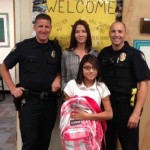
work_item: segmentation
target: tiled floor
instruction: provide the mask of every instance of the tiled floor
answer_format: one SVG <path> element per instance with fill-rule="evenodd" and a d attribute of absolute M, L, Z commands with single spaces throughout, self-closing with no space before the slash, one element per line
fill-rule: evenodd
<path fill-rule="evenodd" d="M 60 138 L 59 128 L 59 124 L 60 116 L 59 118 L 60 111 L 61 101 L 62 100 L 58 99 L 58 110 L 57 108 L 58 112 L 57 118 L 54 129 L 53 130 L 51 141 L 50 145 L 49 150 L 61 150 L 62 148 L 61 149 Z"/>
<path fill-rule="evenodd" d="M 15 108 L 12 102 L 12 98 L 10 94 L 6 94 L 6 99 L 4 101 L 0 101 L 0 150 L 16 150 L 16 113 Z"/>
<path fill-rule="evenodd" d="M 12 96 L 10 94 L 6 94 L 6 99 L 4 101 L 0 101 L 0 150 L 16 150 L 16 117 L 16 113 L 14 105 L 12 101 Z M 61 148 L 60 144 L 59 127 L 59 117 L 60 103 L 58 106 L 58 115 L 55 127 L 53 131 L 51 142 L 49 149 L 50 150 L 60 150 Z M 21 148 L 18 148 L 18 150 L 21 150 Z M 0 98 L 1 100 L 1 96 L 0 94 Z"/>

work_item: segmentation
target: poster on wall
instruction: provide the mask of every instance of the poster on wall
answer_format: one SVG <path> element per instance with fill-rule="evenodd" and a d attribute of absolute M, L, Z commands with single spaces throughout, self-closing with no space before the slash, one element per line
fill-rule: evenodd
<path fill-rule="evenodd" d="M 123 0 L 117 0 L 115 14 L 116 12 L 116 20 L 118 21 L 122 21 L 122 17 L 123 7 Z"/>
<path fill-rule="evenodd" d="M 102 48 L 111 44 L 109 38 L 109 28 L 112 22 L 116 21 L 114 20 L 119 20 L 120 17 L 118 12 L 121 11 L 122 13 L 122 5 L 120 5 L 123 0 L 33 0 L 33 13 L 32 22 L 34 22 L 34 20 L 37 14 L 41 13 L 45 13 L 51 16 L 52 20 L 52 30 L 50 35 L 50 39 L 52 39 L 56 38 L 59 42 L 63 49 L 67 48 L 69 45 L 70 37 L 72 26 L 74 22 L 80 19 L 86 20 L 88 23 L 90 27 L 92 38 L 93 48 L 98 49 L 96 50 L 101 50 Z"/>
<path fill-rule="evenodd" d="M 150 58 L 149 60 L 150 52 L 150 40 L 134 40 L 133 43 L 134 47 L 139 50 L 141 50 L 144 54 L 146 56 L 143 57 L 146 61 L 148 65 L 149 69 L 150 67 Z"/>
<path fill-rule="evenodd" d="M 9 42 L 10 44 L 9 39 L 9 28 L 8 17 L 8 13 L 0 13 L 0 47 L 9 47 Z"/>

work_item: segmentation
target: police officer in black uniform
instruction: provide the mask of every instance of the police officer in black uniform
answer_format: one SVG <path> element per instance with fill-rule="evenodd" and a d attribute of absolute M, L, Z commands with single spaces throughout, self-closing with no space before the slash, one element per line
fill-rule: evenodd
<path fill-rule="evenodd" d="M 150 78 L 150 72 L 144 57 L 144 54 L 140 51 L 130 46 L 129 46 L 128 42 L 124 41 L 126 32 L 126 28 L 123 22 L 115 22 L 111 25 L 109 34 L 112 44 L 112 45 L 105 48 L 101 51 L 98 57 L 101 69 L 102 75 L 104 81 L 108 87 L 111 93 L 110 98 L 113 110 L 113 119 L 107 122 L 108 128 L 106 134 L 106 150 L 117 150 L 117 136 L 121 144 L 122 150 L 139 150 L 139 125 L 140 117 L 147 94 L 148 88 L 148 81 Z"/>
<path fill-rule="evenodd" d="M 57 93 L 60 89 L 60 75 L 61 49 L 56 40 L 49 40 L 48 38 L 51 31 L 51 19 L 49 15 L 43 14 L 38 14 L 35 20 L 34 28 L 36 33 L 36 37 L 25 40 L 15 45 L 16 46 L 5 59 L 1 67 L 2 76 L 9 88 L 12 95 L 14 96 L 18 112 L 19 112 L 20 127 L 22 140 L 23 143 L 22 150 L 47 150 L 49 146 L 52 131 L 55 123 L 57 112 Z M 9 69 L 13 68 L 19 62 L 19 83 L 17 88 L 13 82 L 9 72 Z"/>

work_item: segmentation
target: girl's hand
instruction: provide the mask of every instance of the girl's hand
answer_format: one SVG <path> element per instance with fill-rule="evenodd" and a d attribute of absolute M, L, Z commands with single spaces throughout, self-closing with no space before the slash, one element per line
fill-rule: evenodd
<path fill-rule="evenodd" d="M 86 112 L 82 110 L 78 109 L 77 111 L 73 111 L 71 115 L 71 118 L 73 119 L 80 120 L 84 120 L 82 119 L 87 120 L 89 115 L 87 112 Z"/>

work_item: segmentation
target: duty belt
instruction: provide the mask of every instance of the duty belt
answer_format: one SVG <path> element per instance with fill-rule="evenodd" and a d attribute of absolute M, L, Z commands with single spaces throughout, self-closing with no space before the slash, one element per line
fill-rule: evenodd
<path fill-rule="evenodd" d="M 26 88 L 23 92 L 23 95 L 20 97 L 13 97 L 13 101 L 15 105 L 16 110 L 19 111 L 20 111 L 22 107 L 25 103 L 30 101 L 31 99 L 31 98 L 35 97 L 33 98 L 37 97 L 37 99 L 34 99 L 37 101 L 42 100 L 40 101 L 47 102 L 50 100 L 50 96 L 54 96 L 55 95 L 56 97 L 56 94 L 52 92 L 44 91 L 46 92 L 34 92 L 27 89 Z"/>
<path fill-rule="evenodd" d="M 52 96 L 52 93 L 47 91 L 39 92 L 31 91 L 27 89 L 24 91 L 24 97 L 27 99 L 33 97 L 37 97 L 42 100 L 48 100 L 50 96 L 51 94 Z"/>
<path fill-rule="evenodd" d="M 130 104 L 130 100 L 131 96 L 121 96 L 117 97 L 113 96 L 111 97 L 111 101 L 113 104 L 122 103 Z"/>

